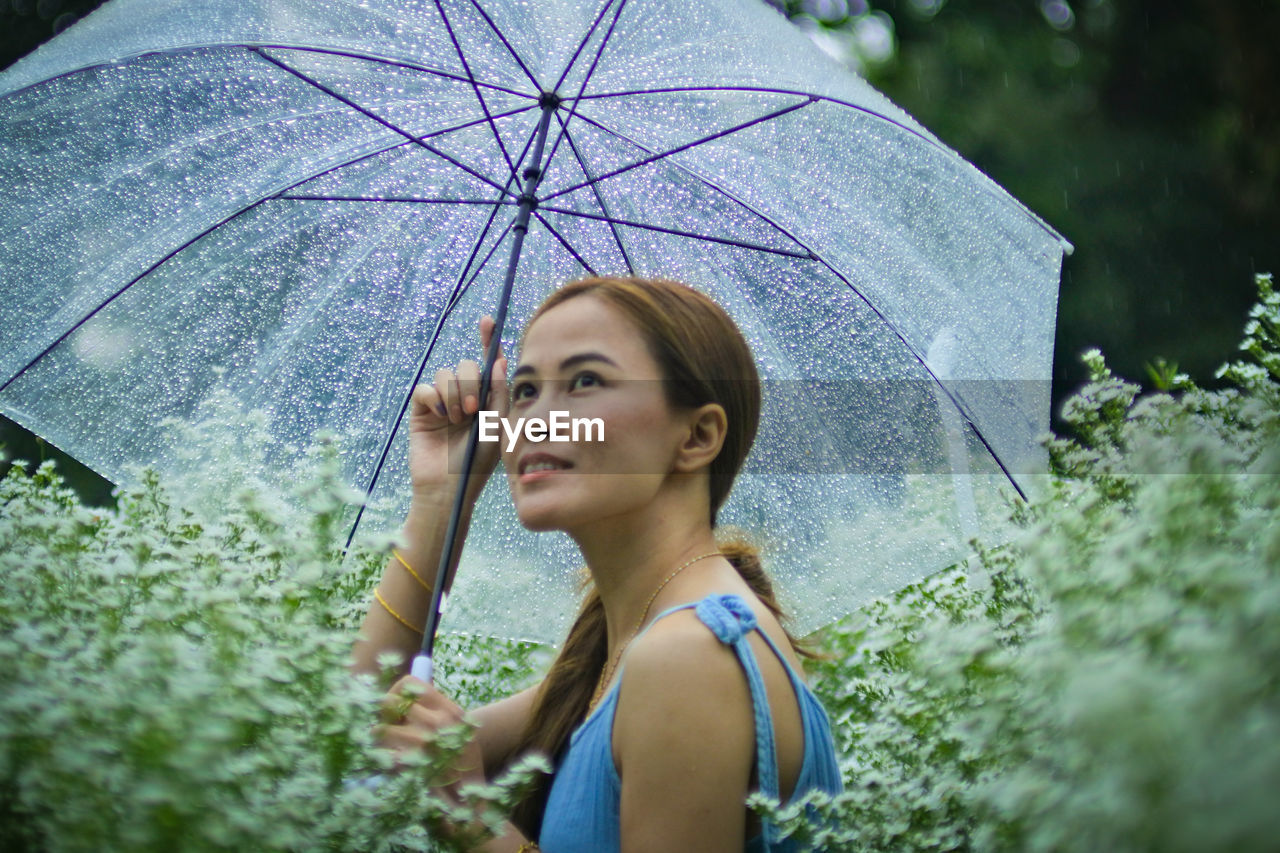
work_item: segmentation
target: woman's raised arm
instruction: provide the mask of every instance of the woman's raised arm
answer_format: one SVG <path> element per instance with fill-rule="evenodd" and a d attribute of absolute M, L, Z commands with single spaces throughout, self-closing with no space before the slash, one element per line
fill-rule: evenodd
<path fill-rule="evenodd" d="M 399 654 L 403 663 L 398 669 L 399 674 L 407 673 L 410 662 L 420 649 L 423 637 L 421 627 L 425 624 L 435 577 L 448 523 L 452 503 L 445 501 L 415 500 L 405 520 L 401 534 L 406 546 L 388 560 L 360 630 L 360 636 L 353 649 L 353 672 L 378 673 L 377 657 L 386 651 Z M 451 567 L 455 569 L 470 521 L 470 511 L 462 519 Z"/>

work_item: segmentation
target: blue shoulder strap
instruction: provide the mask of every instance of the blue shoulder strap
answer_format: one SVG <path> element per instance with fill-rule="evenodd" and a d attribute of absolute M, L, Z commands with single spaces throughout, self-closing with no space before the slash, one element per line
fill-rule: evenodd
<path fill-rule="evenodd" d="M 708 626 L 720 641 L 732 647 L 746 673 L 752 698 L 757 750 L 757 771 L 760 791 L 776 800 L 780 798 L 774 729 L 763 677 L 747 637 L 750 632 L 758 629 L 757 619 L 747 604 L 740 596 L 731 594 L 709 596 L 698 602 L 682 604 L 664 610 L 645 627 L 646 631 L 661 618 L 683 609 L 693 608 L 702 622 Z M 762 820 L 762 839 L 767 850 L 772 843 L 772 828 L 768 820 Z M 777 648 L 765 631 L 759 631 L 769 645 L 778 654 Z M 795 675 L 782 657 L 785 668 L 794 683 Z"/>

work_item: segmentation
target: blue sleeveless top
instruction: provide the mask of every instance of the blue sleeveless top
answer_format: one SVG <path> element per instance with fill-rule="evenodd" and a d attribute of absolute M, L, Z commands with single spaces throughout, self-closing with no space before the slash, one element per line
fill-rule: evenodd
<path fill-rule="evenodd" d="M 538 845 L 546 853 L 616 853 L 620 848 L 620 803 L 621 783 L 612 755 L 612 730 L 621 680 L 619 676 L 596 710 L 572 733 L 563 762 L 557 769 L 544 811 Z M 698 602 L 680 605 L 661 612 L 649 625 L 669 614 L 691 607 L 720 640 L 733 648 L 746 673 L 752 698 L 756 733 L 756 767 L 760 791 L 778 799 L 779 785 L 773 725 L 763 678 L 746 635 L 757 629 L 785 668 L 800 705 L 804 742 L 803 762 L 790 802 L 815 787 L 833 794 L 843 790 L 829 720 L 818 699 L 788 663 L 767 633 L 758 628 L 755 615 L 740 596 L 728 594 L 709 596 Z M 745 853 L 789 853 L 799 848 L 791 839 L 776 841 L 771 823 L 764 820 L 761 833 L 746 842 Z"/>

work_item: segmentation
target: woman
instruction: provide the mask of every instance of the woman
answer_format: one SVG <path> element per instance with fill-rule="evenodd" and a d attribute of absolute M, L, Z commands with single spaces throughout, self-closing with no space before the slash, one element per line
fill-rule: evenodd
<path fill-rule="evenodd" d="M 780 612 L 754 549 L 741 542 L 716 544 L 714 520 L 755 437 L 760 408 L 759 378 L 748 346 L 729 316 L 709 298 L 678 282 L 593 277 L 564 286 L 544 301 L 526 328 L 508 398 L 505 357 L 496 362 L 490 405 L 506 417 L 546 417 L 553 409 L 603 421 L 603 440 L 552 444 L 519 438 L 503 459 L 520 523 L 533 530 L 563 529 L 580 547 L 590 574 L 590 593 L 552 669 L 541 684 L 469 714 L 479 729 L 457 768 L 460 781 L 491 778 L 531 748 L 555 758 L 556 774 L 516 811 L 506 833 L 483 848 L 488 851 L 730 851 L 782 849 L 743 803 L 750 790 L 761 790 L 787 800 L 813 787 L 838 792 L 840 781 L 826 715 L 799 677 L 797 646 L 780 624 Z M 356 669 L 374 672 L 378 653 L 394 649 L 410 659 L 420 643 L 430 568 L 437 560 L 470 420 L 479 409 L 479 366 L 467 360 L 414 391 L 409 448 L 414 500 L 403 533 L 408 546 L 389 561 L 356 646 Z M 461 720 L 462 710 L 437 691 L 417 682 L 426 691 L 385 731 L 384 742 L 399 750 L 423 748 L 437 728 Z M 498 444 L 484 443 L 466 492 L 470 508 L 496 462 Z M 390 707 L 412 677 L 406 676 L 387 694 Z M 481 342 L 487 344 L 494 322 L 481 321 Z"/>

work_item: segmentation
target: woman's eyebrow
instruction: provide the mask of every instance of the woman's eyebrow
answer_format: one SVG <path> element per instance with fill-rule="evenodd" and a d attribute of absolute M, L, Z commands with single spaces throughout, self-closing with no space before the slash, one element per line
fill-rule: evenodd
<path fill-rule="evenodd" d="M 587 361 L 600 361 L 615 367 L 619 366 L 612 360 L 599 352 L 584 352 L 567 357 L 559 364 L 559 370 L 562 372 L 575 365 Z M 512 373 L 512 378 L 528 373 L 534 372 L 534 368 L 527 364 L 519 367 Z"/>

